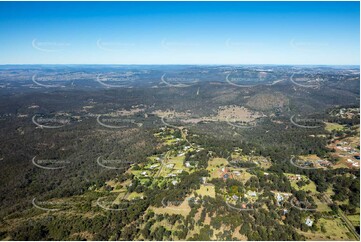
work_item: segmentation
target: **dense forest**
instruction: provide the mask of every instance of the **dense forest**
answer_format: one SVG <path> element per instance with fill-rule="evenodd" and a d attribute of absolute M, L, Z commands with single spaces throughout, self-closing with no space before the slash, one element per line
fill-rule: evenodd
<path fill-rule="evenodd" d="M 194 67 L 173 67 L 168 70 L 169 75 L 196 75 L 201 81 L 183 88 L 168 86 L 158 80 L 162 71 L 159 66 L 149 69 L 142 85 L 136 83 L 130 88 L 105 88 L 96 83 L 79 80 L 79 86 L 56 89 L 28 89 L 14 83 L 11 89 L 0 89 L 0 132 L 2 139 L 0 146 L 1 181 L 0 196 L 0 238 L 15 240 L 238 240 L 305 240 L 309 234 L 329 233 L 331 229 L 324 226 L 325 218 L 337 218 L 359 214 L 360 200 L 360 180 L 359 169 L 335 166 L 341 161 L 335 157 L 337 150 L 329 146 L 359 135 L 359 81 L 352 82 L 354 74 L 346 75 L 334 69 L 317 71 L 324 80 L 320 89 L 302 88 L 286 81 L 273 85 L 268 85 L 279 78 L 287 80 L 291 72 L 285 67 L 279 67 L 264 81 L 268 84 L 246 89 L 224 84 L 224 67 L 209 67 L 205 75 L 198 74 L 205 69 Z M 244 127 L 226 121 L 219 116 L 219 106 L 239 105 L 250 111 L 251 115 L 260 114 L 252 126 Z M 333 168 L 302 169 L 291 164 L 292 157 L 315 157 L 329 161 Z M 161 173 L 170 162 L 181 158 L 179 173 Z M 190 208 L 188 213 L 161 213 L 162 209 L 175 206 Z M 227 176 L 216 177 L 214 171 L 224 172 L 237 170 L 245 180 Z M 160 164 L 154 176 L 146 177 L 156 160 Z M 108 210 L 96 205 L 103 197 L 110 205 Z M 53 207 L 45 211 L 36 208 L 36 201 L 40 204 L 46 204 Z M 99 124 L 99 117 L 115 121 L 107 126 Z M 170 113 L 181 113 L 180 118 L 164 120 Z M 122 203 L 114 203 L 120 190 L 124 191 Z M 201 194 L 202 189 L 215 191 L 213 196 Z M 329 129 L 330 123 L 340 125 L 343 129 Z M 130 194 L 140 194 L 141 198 L 126 199 Z M 354 239 L 355 235 L 349 232 L 343 239 Z M 299 119 L 298 126 L 292 123 L 296 114 Z M 296 175 L 304 178 L 294 181 L 290 178 Z M 313 225 L 304 224 L 306 219 L 312 219 Z M 91 73 L 96 72 L 91 68 L 80 72 Z M 212 164 L 218 159 L 227 164 Z M 341 109 L 352 113 L 346 117 Z M 136 72 L 140 79 L 145 74 Z M 285 197 L 281 202 L 276 195 Z M 186 115 L 189 122 L 182 121 Z M 100 156 L 104 163 L 99 165 Z M 67 119 L 63 124 L 59 119 Z"/>

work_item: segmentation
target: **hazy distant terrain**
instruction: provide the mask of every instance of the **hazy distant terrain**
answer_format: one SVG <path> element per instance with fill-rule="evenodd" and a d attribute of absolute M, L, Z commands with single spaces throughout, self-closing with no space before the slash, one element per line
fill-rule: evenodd
<path fill-rule="evenodd" d="M 1 239 L 30 240 L 188 240 L 358 240 L 359 226 L 359 121 L 360 75 L 358 66 L 215 66 L 158 66 L 56 65 L 30 66 L 0 65 L 0 153 L 1 175 L 0 202 L 1 206 L 0 235 Z"/>

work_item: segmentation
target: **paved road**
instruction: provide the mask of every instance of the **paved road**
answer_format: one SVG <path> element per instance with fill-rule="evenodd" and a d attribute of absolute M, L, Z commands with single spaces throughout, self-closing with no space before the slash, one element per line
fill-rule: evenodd
<path fill-rule="evenodd" d="M 164 164 L 163 160 L 161 160 L 161 165 L 158 171 L 155 175 L 154 177 L 156 178 L 159 177 L 160 174 L 163 167 L 165 163 Z M 169 151 L 165 154 L 164 159 L 166 162 L 168 160 L 169 152 Z"/>

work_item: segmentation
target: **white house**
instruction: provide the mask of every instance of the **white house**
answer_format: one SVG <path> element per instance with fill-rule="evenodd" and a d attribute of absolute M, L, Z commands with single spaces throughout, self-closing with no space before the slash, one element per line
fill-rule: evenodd
<path fill-rule="evenodd" d="M 149 168 L 149 169 L 153 169 L 159 166 L 159 164 L 153 164 L 155 165 L 151 165 Z"/>
<path fill-rule="evenodd" d="M 238 176 L 240 176 L 242 174 L 238 171 L 233 171 L 234 174 Z"/>
<path fill-rule="evenodd" d="M 278 202 L 280 202 L 284 200 L 284 197 L 279 193 L 277 193 L 276 198 Z"/>
<path fill-rule="evenodd" d="M 249 191 L 247 192 L 249 196 L 254 197 L 258 196 L 257 195 L 257 193 L 253 191 Z"/>
<path fill-rule="evenodd" d="M 313 225 L 313 221 L 308 217 L 305 222 L 306 225 L 310 227 Z"/>

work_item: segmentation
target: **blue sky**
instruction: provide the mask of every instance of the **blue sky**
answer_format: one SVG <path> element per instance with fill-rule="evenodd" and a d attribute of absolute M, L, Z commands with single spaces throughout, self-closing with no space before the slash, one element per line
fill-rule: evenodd
<path fill-rule="evenodd" d="M 359 2 L 0 2 L 0 64 L 311 64 L 340 65 L 359 64 L 360 54 L 359 23 L 360 15 Z"/>

